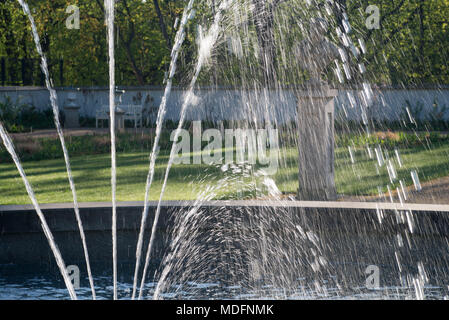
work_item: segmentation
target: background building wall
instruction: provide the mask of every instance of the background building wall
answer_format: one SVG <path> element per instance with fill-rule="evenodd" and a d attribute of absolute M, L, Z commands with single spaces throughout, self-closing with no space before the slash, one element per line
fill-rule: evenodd
<path fill-rule="evenodd" d="M 268 118 L 282 123 L 296 119 L 296 97 L 293 89 L 285 89 L 281 91 L 273 92 L 249 90 L 241 90 L 233 88 L 220 88 L 216 89 L 202 88 L 196 91 L 196 104 L 188 108 L 187 119 L 194 120 L 256 120 L 261 121 Z M 449 110 L 449 88 L 444 89 L 381 89 L 374 92 L 375 98 L 371 107 L 366 111 L 367 116 L 379 120 L 407 120 L 406 101 L 409 101 L 409 109 L 413 117 L 423 120 L 439 108 L 446 106 Z M 108 106 L 108 88 L 91 88 L 75 89 L 71 88 L 57 88 L 59 106 L 62 111 L 67 102 L 68 94 L 75 93 L 77 97 L 77 102 L 81 107 L 80 112 L 82 116 L 94 117 L 97 109 Z M 44 88 L 38 87 L 0 87 L 0 102 L 9 96 L 14 103 L 32 105 L 41 110 L 50 108 L 49 92 Z M 121 98 L 121 104 L 143 104 L 152 119 L 155 119 L 164 91 L 164 87 L 130 87 L 122 89 L 126 91 Z M 361 103 L 358 103 L 358 90 L 341 89 L 336 99 L 336 119 L 362 121 L 362 114 Z M 166 119 L 178 121 L 184 93 L 183 89 L 173 88 L 167 106 Z M 347 94 L 353 94 L 357 103 L 351 104 Z M 449 120 L 449 112 L 443 112 L 442 119 Z"/>

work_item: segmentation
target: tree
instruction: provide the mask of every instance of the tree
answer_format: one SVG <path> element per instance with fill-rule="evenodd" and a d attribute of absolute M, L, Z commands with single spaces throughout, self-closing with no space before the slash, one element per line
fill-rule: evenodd
<path fill-rule="evenodd" d="M 294 51 L 295 44 L 307 36 L 309 21 L 314 17 L 326 14 L 326 6 L 331 7 L 332 15 L 327 17 L 332 25 L 328 37 L 339 43 L 335 28 L 343 29 L 344 11 L 348 15 L 353 31 L 350 36 L 357 47 L 360 39 L 366 43 L 367 53 L 353 59 L 353 75 L 357 74 L 358 63 L 365 63 L 368 72 L 364 75 L 370 82 L 382 84 L 406 84 L 449 83 L 448 51 L 449 43 L 449 0 L 374 0 L 359 0 L 355 1 L 339 0 L 316 0 L 308 2 L 301 0 L 236 0 L 237 6 L 226 12 L 219 44 L 215 49 L 209 67 L 204 69 L 200 83 L 229 84 L 258 83 L 265 87 L 302 83 L 308 76 L 298 67 Z M 54 0 L 50 1 L 28 0 L 36 21 L 43 48 L 50 62 L 50 69 L 56 84 L 61 84 L 56 76 L 59 59 L 64 59 L 64 76 L 66 83 L 74 86 L 95 85 L 106 85 L 108 81 L 108 64 L 103 0 Z M 117 83 L 125 85 L 161 85 L 170 62 L 170 55 L 176 30 L 174 28 L 175 20 L 181 17 L 186 1 L 160 0 L 147 1 L 135 0 L 121 0 L 116 2 L 116 33 Z M 31 37 L 29 23 L 16 0 L 0 0 L 0 56 L 12 61 L 24 59 L 24 63 L 34 63 L 34 72 L 23 74 L 36 80 L 37 61 L 38 57 Z M 220 0 L 202 0 L 196 2 L 197 17 L 188 24 L 183 49 L 179 59 L 176 80 L 179 85 L 187 79 L 197 55 L 196 30 L 198 25 L 208 28 Z M 76 5 L 80 8 L 81 30 L 70 30 L 64 25 L 68 15 L 65 11 L 67 4 Z M 380 30 L 367 28 L 365 8 L 369 5 L 377 5 L 380 9 Z M 30 79 L 20 82 L 20 63 L 7 63 L 8 82 L 16 84 L 35 82 Z M 226 37 L 232 37 L 243 46 L 243 57 L 230 54 L 226 48 Z M 244 21 L 236 25 L 233 16 L 237 10 L 241 12 Z M 333 70 L 329 68 L 328 81 L 334 81 Z M 362 80 L 354 75 L 352 82 L 356 83 Z M 25 64 L 25 69 L 32 69 Z"/>

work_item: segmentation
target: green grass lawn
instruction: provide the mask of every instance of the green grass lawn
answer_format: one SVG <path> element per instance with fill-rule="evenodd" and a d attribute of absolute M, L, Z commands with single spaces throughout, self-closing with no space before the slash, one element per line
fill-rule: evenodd
<path fill-rule="evenodd" d="M 220 165 L 190 165 L 173 165 L 164 198 L 166 200 L 188 200 L 197 199 L 201 194 L 207 194 L 210 199 L 235 199 L 262 196 L 266 191 L 261 181 L 264 178 L 257 174 L 243 174 L 230 170 L 223 172 Z M 348 148 L 338 148 L 336 152 L 336 175 L 337 193 L 348 195 L 369 195 L 378 193 L 378 185 L 385 190 L 388 183 L 394 188 L 396 184 L 391 185 L 385 165 L 376 171 L 376 160 L 369 158 L 365 149 L 355 149 L 355 163 L 351 163 Z M 110 154 L 81 156 L 70 158 L 79 202 L 104 201 L 111 201 L 110 174 Z M 394 153 L 390 150 L 389 155 L 397 170 L 398 178 L 403 180 L 408 186 L 413 184 L 410 173 L 411 169 L 417 171 L 422 182 L 449 175 L 449 143 L 427 149 L 423 147 L 399 148 L 403 165 L 401 169 Z M 22 164 L 35 191 L 38 201 L 42 203 L 71 202 L 72 198 L 68 183 L 63 159 L 56 160 L 28 161 Z M 144 199 L 145 184 L 149 163 L 147 151 L 136 153 L 119 153 L 117 159 L 118 163 L 117 194 L 118 201 L 140 201 Z M 0 163 L 0 205 L 30 203 L 22 181 L 13 163 Z M 281 150 L 280 166 L 274 179 L 281 191 L 294 194 L 298 187 L 297 176 L 297 152 L 294 147 Z M 151 200 L 158 200 L 167 161 L 167 154 L 161 153 L 157 163 L 154 182 L 150 194 Z M 254 172 L 260 169 L 256 167 Z"/>

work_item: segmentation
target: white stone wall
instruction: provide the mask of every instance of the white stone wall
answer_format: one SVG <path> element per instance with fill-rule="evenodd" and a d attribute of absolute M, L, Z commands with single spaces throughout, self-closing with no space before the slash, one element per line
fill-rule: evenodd
<path fill-rule="evenodd" d="M 285 89 L 279 92 L 247 91 L 232 89 L 200 89 L 195 92 L 198 98 L 196 105 L 189 107 L 187 118 L 193 120 L 233 120 L 252 119 L 260 121 L 266 118 L 271 118 L 281 123 L 296 119 L 296 98 L 292 89 Z M 376 100 L 373 106 L 369 109 L 368 115 L 380 120 L 395 120 L 404 119 L 405 101 L 409 100 L 413 107 L 420 103 L 424 106 L 419 118 L 426 118 L 432 111 L 434 100 L 438 100 L 438 105 L 445 105 L 449 108 L 449 88 L 440 90 L 435 89 L 409 90 L 385 89 L 375 92 Z M 64 88 L 57 90 L 59 104 L 62 110 L 69 92 L 75 92 L 78 97 L 77 102 L 81 107 L 80 112 L 83 116 L 95 117 L 95 110 L 108 103 L 108 88 L 96 88 L 74 89 Z M 40 110 L 50 108 L 50 104 L 48 90 L 41 88 L 31 88 L 16 87 L 12 88 L 0 88 L 0 102 L 7 96 L 14 101 L 33 105 Z M 122 97 L 122 104 L 138 104 L 143 103 L 146 108 L 151 108 L 154 118 L 164 92 L 164 88 L 136 88 L 125 88 L 126 92 Z M 357 93 L 352 90 L 340 90 L 336 102 L 336 114 L 339 119 L 361 120 L 361 109 L 358 103 L 352 108 L 347 97 L 347 92 Z M 182 103 L 184 91 L 174 88 L 168 101 L 166 119 L 177 120 Z M 449 120 L 449 111 L 444 114 L 444 120 Z"/>

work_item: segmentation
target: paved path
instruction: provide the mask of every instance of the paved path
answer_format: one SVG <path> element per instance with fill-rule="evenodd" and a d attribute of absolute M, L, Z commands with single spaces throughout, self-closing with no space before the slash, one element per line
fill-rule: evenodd
<path fill-rule="evenodd" d="M 63 129 L 64 136 L 77 136 L 100 135 L 105 135 L 109 134 L 109 128 L 80 128 L 78 129 Z M 10 134 L 14 138 L 24 139 L 33 138 L 33 139 L 40 138 L 58 138 L 57 134 L 56 129 L 48 129 L 44 130 L 39 130 L 32 132 Z M 143 130 L 144 134 L 150 133 L 154 133 L 154 129 L 146 128 L 143 129 L 138 127 L 137 132 L 140 134 Z M 126 133 L 135 133 L 137 129 L 133 128 L 126 128 Z"/>
<path fill-rule="evenodd" d="M 429 204 L 449 204 L 449 176 L 436 179 L 422 184 L 422 191 L 417 192 L 413 186 L 407 188 L 408 198 L 406 202 L 410 203 Z M 370 201 L 368 202 L 377 201 L 385 201 L 385 199 L 378 196 L 344 196 L 338 200 L 345 201 Z M 396 191 L 392 192 L 395 202 L 399 201 L 399 199 Z M 389 202 L 389 195 L 385 193 L 385 197 Z"/>
<path fill-rule="evenodd" d="M 39 130 L 32 132 L 11 134 L 12 137 L 19 138 L 57 138 L 57 134 L 56 129 L 48 129 L 46 130 Z M 99 129 L 84 128 L 80 129 L 64 129 L 64 136 L 78 136 L 95 135 L 99 135 L 108 134 L 109 129 Z"/>

